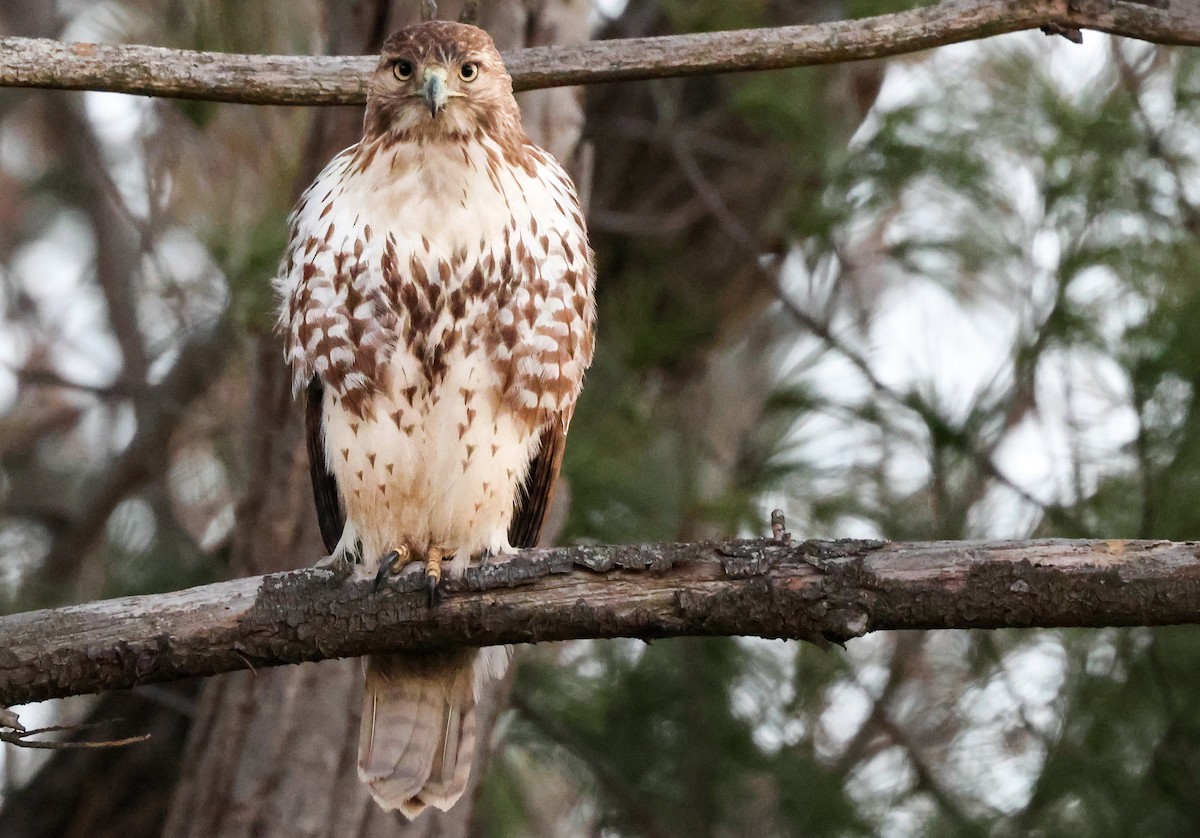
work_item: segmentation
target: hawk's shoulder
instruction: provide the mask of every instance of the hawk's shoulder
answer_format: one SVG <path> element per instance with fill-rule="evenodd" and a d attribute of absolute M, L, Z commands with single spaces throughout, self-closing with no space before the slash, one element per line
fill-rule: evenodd
<path fill-rule="evenodd" d="M 355 171 L 358 146 L 352 146 L 333 158 L 300 199 L 290 219 L 290 239 L 276 284 L 282 303 L 280 322 L 286 343 L 286 355 L 293 374 L 293 388 L 297 391 L 316 376 L 352 409 L 371 393 L 379 370 L 386 361 L 398 316 L 379 266 L 384 233 L 373 226 L 353 191 L 346 187 L 362 174 Z"/>
<path fill-rule="evenodd" d="M 594 346 L 594 262 L 580 203 L 570 176 L 552 155 L 530 142 L 523 149 L 527 163 L 515 177 L 525 181 L 521 200 L 512 212 L 514 293 L 499 295 L 498 317 L 500 344 L 498 359 L 506 365 L 506 396 L 512 409 L 535 427 L 568 419 L 582 386 L 584 372 L 591 362 Z"/>

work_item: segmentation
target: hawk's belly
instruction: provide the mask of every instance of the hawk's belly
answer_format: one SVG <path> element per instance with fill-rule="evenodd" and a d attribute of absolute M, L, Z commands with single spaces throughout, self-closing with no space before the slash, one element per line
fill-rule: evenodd
<path fill-rule="evenodd" d="M 494 365 L 477 350 L 466 355 L 460 347 L 447 355 L 444 375 L 431 386 L 418 360 L 401 346 L 390 360 L 383 388 L 367 403 L 366 418 L 360 418 L 329 398 L 325 404 L 326 456 L 345 503 L 347 521 L 354 525 L 362 542 L 365 570 L 372 573 L 383 553 L 405 543 L 419 554 L 431 546 L 477 554 L 486 549 L 500 552 L 508 549 L 507 532 L 518 491 L 537 447 L 538 431 L 503 407 Z"/>

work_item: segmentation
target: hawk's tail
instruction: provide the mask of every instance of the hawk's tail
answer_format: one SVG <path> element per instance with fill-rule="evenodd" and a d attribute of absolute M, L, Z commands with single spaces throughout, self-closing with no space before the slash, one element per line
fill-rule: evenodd
<path fill-rule="evenodd" d="M 358 767 L 360 779 L 367 784 L 373 797 L 384 809 L 396 809 L 411 820 L 431 805 L 446 812 L 460 797 L 466 786 L 475 751 L 476 723 L 475 708 L 487 679 L 502 675 L 508 659 L 508 648 L 490 648 L 481 650 L 454 650 L 442 652 L 378 655 L 367 657 Z"/>

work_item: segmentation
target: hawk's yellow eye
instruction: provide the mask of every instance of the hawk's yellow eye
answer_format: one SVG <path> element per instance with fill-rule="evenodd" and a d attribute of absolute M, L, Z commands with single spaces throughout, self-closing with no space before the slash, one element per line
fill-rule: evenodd
<path fill-rule="evenodd" d="M 459 74 L 462 80 L 468 82 L 472 81 L 479 75 L 479 65 L 474 62 L 468 62 L 461 66 Z"/>
<path fill-rule="evenodd" d="M 398 80 L 405 81 L 412 77 L 414 68 L 412 62 L 405 60 L 399 60 L 393 66 L 393 73 Z"/>

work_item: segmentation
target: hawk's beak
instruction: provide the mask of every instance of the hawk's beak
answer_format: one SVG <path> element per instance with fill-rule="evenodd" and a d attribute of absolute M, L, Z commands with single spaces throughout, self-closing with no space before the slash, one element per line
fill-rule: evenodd
<path fill-rule="evenodd" d="M 429 67 L 424 72 L 421 94 L 428 106 L 432 117 L 436 117 L 445 105 L 450 97 L 448 89 L 446 85 L 447 75 L 446 69 L 441 67 Z"/>

